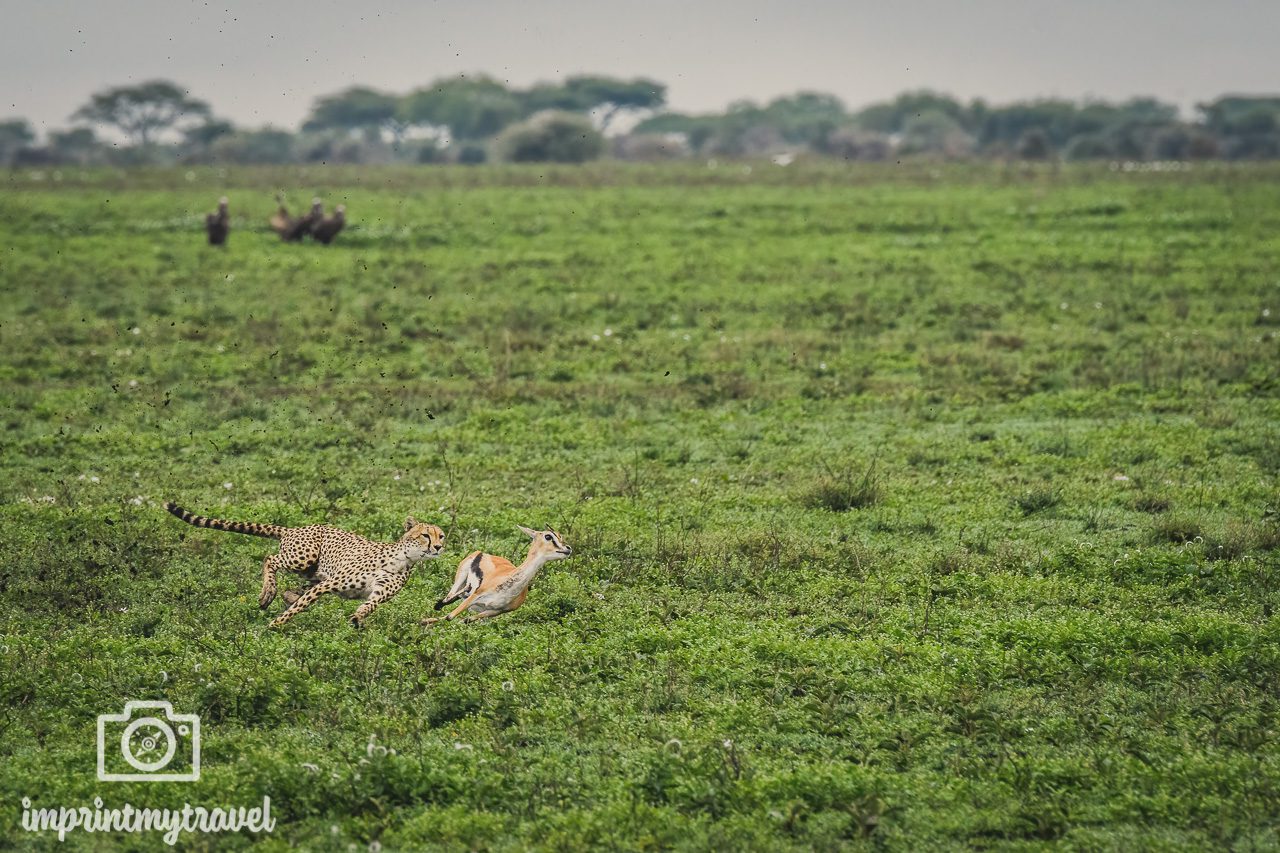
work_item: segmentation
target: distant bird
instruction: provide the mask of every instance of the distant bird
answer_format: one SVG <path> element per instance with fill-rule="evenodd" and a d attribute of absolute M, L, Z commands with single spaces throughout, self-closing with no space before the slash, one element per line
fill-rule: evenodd
<path fill-rule="evenodd" d="M 217 211 L 206 215 L 205 221 L 209 244 L 220 246 L 225 244 L 229 233 L 229 223 L 228 198 L 224 196 L 219 199 Z"/>
<path fill-rule="evenodd" d="M 290 215 L 284 203 L 283 197 L 279 193 L 276 197 L 278 208 L 275 214 L 270 218 L 269 223 L 270 227 L 274 231 L 283 239 L 287 239 L 286 234 L 293 226 L 295 221 Z"/>
<path fill-rule="evenodd" d="M 308 213 L 296 220 L 294 227 L 284 239 L 293 241 L 300 240 L 311 233 L 314 227 L 324 218 L 322 201 L 318 196 L 312 199 L 312 207 Z"/>
<path fill-rule="evenodd" d="M 345 226 L 345 205 L 338 204 L 332 216 L 323 218 L 313 226 L 311 234 L 314 239 L 325 245 L 329 245 L 332 241 Z"/>
<path fill-rule="evenodd" d="M 277 195 L 278 209 L 269 221 L 270 226 L 284 241 L 291 242 L 299 241 L 309 234 L 314 226 L 323 218 L 323 209 L 321 200 L 317 197 L 313 199 L 311 210 L 303 216 L 295 218 L 290 215 L 281 196 Z"/>

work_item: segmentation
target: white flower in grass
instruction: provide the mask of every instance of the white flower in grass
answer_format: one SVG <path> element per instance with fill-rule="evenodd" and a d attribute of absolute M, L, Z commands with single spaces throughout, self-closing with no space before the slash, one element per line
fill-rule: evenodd
<path fill-rule="evenodd" d="M 133 379 L 128 382 L 128 387 L 132 388 L 136 388 L 139 384 L 137 380 Z"/>
<path fill-rule="evenodd" d="M 1265 318 L 1269 317 L 1271 314 L 1270 308 L 1264 308 L 1261 312 L 1261 316 Z"/>
<path fill-rule="evenodd" d="M 145 500 L 143 496 L 138 495 L 133 497 L 130 501 L 131 504 L 137 506 L 141 506 L 144 504 Z"/>
<path fill-rule="evenodd" d="M 223 487 L 225 490 L 229 490 L 233 489 L 233 483 L 229 481 L 223 483 Z"/>
<path fill-rule="evenodd" d="M 319 773 L 319 768 L 317 765 L 310 763 L 302 763 L 300 766 L 312 773 Z"/>
<path fill-rule="evenodd" d="M 96 475 L 93 475 L 89 477 L 89 481 L 93 483 L 97 483 L 100 482 L 100 478 Z"/>
<path fill-rule="evenodd" d="M 454 749 L 457 751 L 474 751 L 474 747 L 472 745 L 460 742 L 454 742 Z"/>
<path fill-rule="evenodd" d="M 141 334 L 141 330 L 140 327 L 134 326 L 130 331 L 133 335 L 137 336 Z"/>
<path fill-rule="evenodd" d="M 1061 302 L 1059 306 L 1061 310 L 1066 310 L 1069 308 L 1069 304 L 1066 302 Z"/>
<path fill-rule="evenodd" d="M 699 479 L 696 477 L 692 477 L 689 482 L 692 484 L 696 485 L 699 483 Z"/>
<path fill-rule="evenodd" d="M 601 340 L 601 336 L 598 334 L 593 334 L 592 336 L 592 340 L 597 342 Z"/>
<path fill-rule="evenodd" d="M 397 473 L 393 475 L 393 480 L 398 482 L 401 478 L 401 474 Z"/>
<path fill-rule="evenodd" d="M 605 337 L 611 337 L 613 334 L 613 330 L 610 328 L 605 328 L 603 332 Z"/>
<path fill-rule="evenodd" d="M 506 680 L 502 682 L 501 688 L 505 692 L 512 692 L 514 689 L 514 682 L 510 680 Z"/>
<path fill-rule="evenodd" d="M 827 364 L 824 362 L 820 362 L 817 368 L 821 371 L 826 371 L 827 369 Z"/>
<path fill-rule="evenodd" d="M 226 352 L 226 347 L 222 344 L 218 344 L 215 348 L 216 352 L 221 353 Z"/>
<path fill-rule="evenodd" d="M 1118 473 L 1113 476 L 1114 481 L 1122 482 L 1126 482 L 1131 479 L 1126 475 L 1121 473 Z"/>

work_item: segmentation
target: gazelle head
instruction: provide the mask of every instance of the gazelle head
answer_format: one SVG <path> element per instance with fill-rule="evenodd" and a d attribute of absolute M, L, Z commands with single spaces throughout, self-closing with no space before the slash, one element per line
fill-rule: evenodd
<path fill-rule="evenodd" d="M 563 542 L 559 535 L 553 530 L 536 530 L 518 525 L 518 528 L 532 540 L 528 553 L 529 558 L 540 558 L 546 561 L 564 559 L 572 555 L 572 548 Z"/>
<path fill-rule="evenodd" d="M 218 211 L 221 213 L 226 213 L 228 208 L 229 202 L 228 197 L 224 196 L 219 198 L 218 205 Z"/>
<path fill-rule="evenodd" d="M 312 202 L 311 213 L 316 217 L 322 216 L 323 212 L 323 205 L 322 200 L 318 197 L 313 197 Z"/>
<path fill-rule="evenodd" d="M 438 526 L 419 522 L 410 515 L 404 523 L 404 532 L 400 540 L 405 546 L 407 554 L 411 560 L 417 561 L 426 558 L 437 558 L 443 550 L 444 544 L 444 533 Z"/>

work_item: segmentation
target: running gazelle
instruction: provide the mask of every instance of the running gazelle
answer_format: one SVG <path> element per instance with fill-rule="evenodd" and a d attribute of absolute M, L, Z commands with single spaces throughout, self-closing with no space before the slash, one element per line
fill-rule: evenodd
<path fill-rule="evenodd" d="M 476 621 L 516 610 L 524 603 L 529 587 L 543 566 L 549 562 L 572 556 L 572 548 L 564 543 L 556 532 L 550 529 L 541 531 L 519 526 L 517 527 L 532 540 L 525 559 L 518 567 L 501 557 L 476 551 L 470 554 L 459 563 L 452 588 L 434 607 L 436 611 L 462 598 L 461 603 L 446 616 L 421 619 L 423 626 L 454 619 L 469 611 L 466 621 Z"/>

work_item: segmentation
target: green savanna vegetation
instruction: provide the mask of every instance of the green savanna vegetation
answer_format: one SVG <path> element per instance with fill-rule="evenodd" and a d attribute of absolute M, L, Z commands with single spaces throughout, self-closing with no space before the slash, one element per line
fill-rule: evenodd
<path fill-rule="evenodd" d="M 1207 165 L 1167 172 L 1041 166 L 722 165 L 327 169 L 11 172 L 0 200 L 0 443 L 0 846 L 47 849 L 58 841 L 20 828 L 22 798 L 40 806 L 254 805 L 269 794 L 277 824 L 264 849 L 739 849 L 1170 849 L 1280 846 L 1280 401 L 1280 211 L 1276 167 Z M 256 605 L 261 563 L 273 542 L 184 526 L 159 506 L 167 498 L 209 515 L 296 525 L 325 522 L 389 541 L 409 513 L 447 529 L 446 557 L 418 565 L 406 589 L 355 632 L 345 621 L 356 604 L 329 597 L 277 632 Z M 203 775 L 198 783 L 97 782 L 94 722 L 131 699 L 164 699 L 202 719 Z M 419 627 L 464 554 L 477 547 L 518 560 L 526 542 L 514 525 L 555 526 L 576 553 L 544 570 L 520 611 L 478 624 Z M 280 188 L 300 208 L 313 193 L 347 206 L 349 226 L 332 246 L 281 243 L 265 226 Z M 224 191 L 232 200 L 229 246 L 205 246 L 201 219 Z M 246 847 L 263 836 L 186 837 L 194 849 Z M 132 848 L 164 848 L 156 833 L 114 839 Z M 67 849 L 98 849 L 103 837 L 71 834 Z"/>

